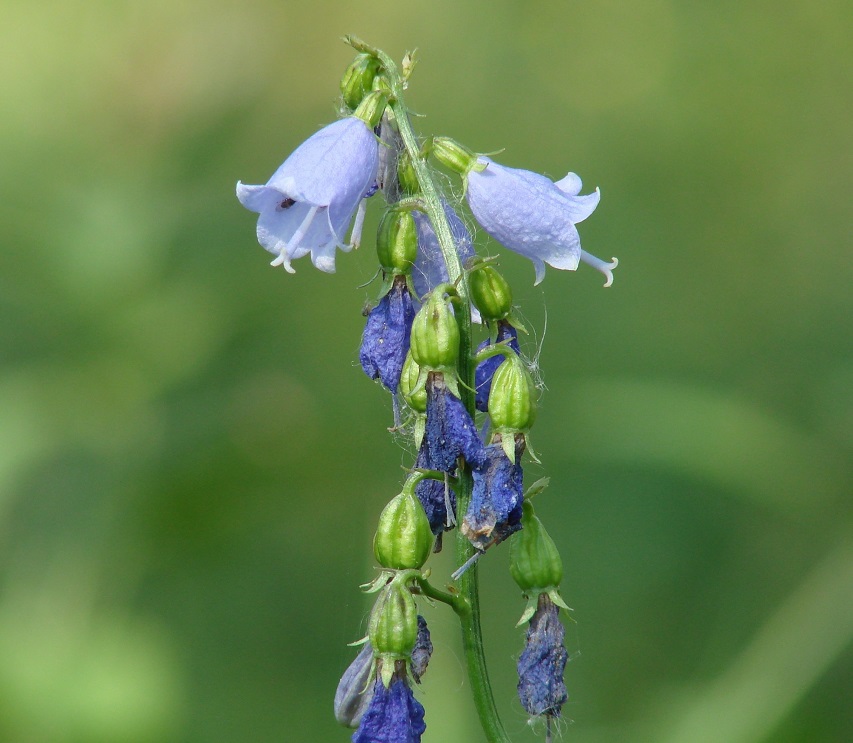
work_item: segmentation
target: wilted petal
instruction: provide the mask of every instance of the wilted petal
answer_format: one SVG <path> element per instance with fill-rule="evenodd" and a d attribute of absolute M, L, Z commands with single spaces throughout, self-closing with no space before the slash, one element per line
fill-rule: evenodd
<path fill-rule="evenodd" d="M 411 689 L 405 679 L 395 675 L 389 687 L 385 687 L 381 679 L 377 679 L 372 700 L 368 709 L 363 716 L 359 727 L 352 737 L 352 743 L 419 743 L 426 728 L 424 721 L 424 708 L 414 697 Z"/>
<path fill-rule="evenodd" d="M 529 715 L 548 715 L 557 717 L 568 697 L 563 675 L 567 659 L 567 653 L 563 644 L 565 630 L 559 618 L 559 607 L 553 604 L 546 594 L 540 594 L 536 611 L 531 619 L 527 632 L 525 648 L 520 657 L 517 666 L 519 678 L 518 693 L 522 705 Z"/>
<path fill-rule="evenodd" d="M 494 542 L 500 542 L 521 528 L 523 497 L 523 471 L 519 463 L 524 445 L 516 443 L 516 463 L 510 462 L 499 442 L 485 447 L 485 457 L 481 464 L 473 468 L 473 487 L 471 500 L 461 528 L 463 533 L 477 549 L 484 550 Z"/>
<path fill-rule="evenodd" d="M 418 633 L 415 647 L 412 652 L 410 670 L 415 681 L 419 683 L 421 678 L 425 673 L 433 651 L 433 646 L 431 640 L 430 633 L 426 621 L 423 616 L 418 615 L 417 619 L 418 625 Z"/>
<path fill-rule="evenodd" d="M 428 454 L 436 471 L 451 472 L 455 470 L 458 457 L 463 456 L 470 465 L 475 466 L 483 461 L 484 447 L 473 421 L 462 403 L 447 387 L 442 377 L 431 372 L 428 376 L 426 384 L 427 398 L 427 405 L 424 441 L 428 449 Z"/>
<path fill-rule="evenodd" d="M 415 493 L 422 505 L 427 516 L 433 534 L 437 536 L 454 525 L 456 498 L 455 492 L 441 481 L 431 478 L 424 478 L 415 486 Z M 415 464 L 415 468 L 429 470 L 437 469 L 429 455 L 429 448 L 424 438 L 421 445 Z M 451 513 L 447 513 L 450 505 Z"/>
<path fill-rule="evenodd" d="M 371 678 L 374 672 L 375 662 L 372 645 L 367 641 L 359 653 L 344 673 L 337 687 L 334 702 L 334 709 L 336 720 L 341 724 L 348 727 L 358 727 L 361 719 L 372 699 L 375 687 Z"/>
<path fill-rule="evenodd" d="M 412 301 L 404 277 L 396 277 L 391 289 L 369 313 L 363 335 L 360 353 L 360 361 L 363 369 L 370 378 L 380 380 L 384 386 L 393 393 L 397 391 L 404 362 L 409 349 L 411 328 L 415 313 Z"/>

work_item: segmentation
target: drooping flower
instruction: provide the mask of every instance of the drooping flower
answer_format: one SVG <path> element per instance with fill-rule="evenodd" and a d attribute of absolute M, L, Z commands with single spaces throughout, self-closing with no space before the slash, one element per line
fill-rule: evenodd
<path fill-rule="evenodd" d="M 334 702 L 335 719 L 342 725 L 353 728 L 358 727 L 374 696 L 376 685 L 373 680 L 377 667 L 373 646 L 368 640 L 344 673 L 337 687 Z M 433 651 L 429 629 L 423 616 L 417 615 L 417 640 L 411 655 L 409 669 L 414 680 L 418 683 L 426 671 Z"/>
<path fill-rule="evenodd" d="M 352 743 L 419 743 L 426 728 L 424 721 L 424 708 L 414 697 L 404 674 L 395 673 L 390 684 L 387 688 L 381 678 L 377 678 L 369 707 L 360 720 L 359 729 L 352 735 Z"/>
<path fill-rule="evenodd" d="M 575 224 L 585 219 L 595 210 L 600 198 L 600 191 L 581 196 L 582 181 L 574 172 L 557 182 L 530 171 L 505 167 L 491 161 L 488 157 L 480 156 L 475 167 L 468 172 L 466 194 L 470 208 L 482 228 L 504 246 L 528 258 L 533 262 L 536 274 L 535 284 L 540 283 L 544 277 L 546 263 L 558 269 L 575 270 L 581 260 L 605 274 L 607 287 L 613 282 L 612 270 L 617 264 L 616 258 L 609 264 L 581 249 L 579 236 Z"/>
<path fill-rule="evenodd" d="M 299 146 L 276 171 L 265 185 L 248 185 L 238 182 L 236 192 L 244 207 L 259 214 L 257 233 L 259 243 L 276 257 L 272 262 L 273 266 L 283 265 L 288 272 L 293 272 L 291 261 L 310 253 L 313 264 L 320 270 L 332 273 L 335 269 L 335 249 L 349 250 L 352 246 L 344 240 L 354 213 L 362 200 L 375 190 L 379 143 L 371 128 L 360 118 L 352 116 L 337 121 L 320 130 Z M 358 244 L 361 235 L 354 230 L 351 243 Z"/>
<path fill-rule="evenodd" d="M 477 364 L 475 373 L 476 409 L 482 412 L 488 412 L 488 401 L 494 374 L 504 359 L 503 355 L 494 355 Z M 516 354 L 520 354 L 520 349 L 518 341 L 518 333 L 515 327 L 505 320 L 500 320 L 498 324 L 497 337 L 495 343 L 505 342 Z M 484 350 L 493 344 L 488 338 L 478 346 L 477 352 Z"/>
<path fill-rule="evenodd" d="M 517 664 L 519 679 L 517 688 L 521 703 L 527 713 L 534 716 L 545 715 L 559 718 L 562 706 L 568 697 L 563 675 L 567 660 L 567 653 L 563 644 L 565 630 L 559 618 L 559 607 L 552 602 L 547 593 L 539 595 L 538 606 L 530 621 L 526 637 L 526 645 Z"/>
<path fill-rule="evenodd" d="M 484 462 L 484 447 L 474 423 L 460 399 L 449 389 L 442 373 L 430 372 L 426 380 L 427 406 L 424 441 L 432 466 L 437 470 L 450 473 L 456 469 L 458 457 L 462 456 L 473 468 Z"/>
<path fill-rule="evenodd" d="M 412 299 L 407 286 L 405 276 L 395 276 L 391 289 L 369 313 L 362 339 L 360 354 L 360 362 L 365 373 L 372 379 L 378 379 L 391 393 L 396 393 L 399 383 L 404 362 L 409 349 L 411 328 L 415 313 Z"/>
<path fill-rule="evenodd" d="M 484 550 L 492 544 L 500 542 L 521 528 L 523 497 L 523 474 L 520 461 L 524 446 L 522 439 L 515 442 L 515 464 L 508 458 L 501 443 L 493 443 L 485 447 L 483 461 L 473 467 L 473 485 L 471 501 L 461 527 L 462 532 L 478 550 Z"/>

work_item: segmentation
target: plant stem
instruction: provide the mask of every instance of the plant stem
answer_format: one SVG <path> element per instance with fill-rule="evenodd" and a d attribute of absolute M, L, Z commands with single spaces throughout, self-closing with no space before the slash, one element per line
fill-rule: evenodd
<path fill-rule="evenodd" d="M 409 155 L 421 190 L 424 209 L 436 234 L 448 271 L 449 278 L 456 286 L 460 302 L 454 307 L 460 331 L 460 353 L 459 370 L 461 398 L 472 418 L 475 412 L 474 399 L 474 366 L 472 356 L 472 325 L 467 282 L 452 233 L 444 209 L 444 205 L 426 162 L 422 158 L 403 98 L 404 83 L 396 64 L 387 54 L 352 36 L 346 36 L 345 41 L 359 51 L 369 53 L 379 59 L 391 89 L 392 97 L 388 105 L 392 112 L 403 144 Z M 489 743 L 511 743 L 497 711 L 486 666 L 480 621 L 478 585 L 478 568 L 476 563 L 459 578 L 458 589 L 460 596 L 466 600 L 468 611 L 457 612 L 461 623 L 463 648 L 468 676 L 474 701 L 483 730 Z M 457 491 L 457 513 L 464 514 L 470 501 L 473 481 L 470 469 L 467 465 L 459 472 Z M 455 547 L 455 555 L 458 566 L 463 564 L 476 552 L 469 541 L 457 528 Z"/>

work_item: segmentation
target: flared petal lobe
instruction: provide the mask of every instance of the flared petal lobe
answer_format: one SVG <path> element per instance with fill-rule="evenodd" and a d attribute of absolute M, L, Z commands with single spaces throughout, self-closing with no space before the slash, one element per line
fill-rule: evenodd
<path fill-rule="evenodd" d="M 350 117 L 333 123 L 316 133 L 298 147 L 276 171 L 265 186 L 237 183 L 237 197 L 246 208 L 259 214 L 257 233 L 259 243 L 267 250 L 277 256 L 272 265 L 282 265 L 292 273 L 291 261 L 310 253 L 315 267 L 327 272 L 335 271 L 335 248 L 349 249 L 343 240 L 359 202 L 372 190 L 378 166 L 378 142 L 374 134 L 361 119 Z"/>
<path fill-rule="evenodd" d="M 472 170 L 468 175 L 466 194 L 470 208 L 482 228 L 504 246 L 530 259 L 534 264 L 537 284 L 543 280 L 546 263 L 558 269 L 575 270 L 582 258 L 580 240 L 575 224 L 589 216 L 597 206 L 600 196 L 599 191 L 583 196 L 579 195 L 580 179 L 572 172 L 556 184 L 546 177 L 529 171 L 505 167 L 493 162 L 489 158 L 479 157 L 479 163 L 487 166 L 482 171 Z"/>

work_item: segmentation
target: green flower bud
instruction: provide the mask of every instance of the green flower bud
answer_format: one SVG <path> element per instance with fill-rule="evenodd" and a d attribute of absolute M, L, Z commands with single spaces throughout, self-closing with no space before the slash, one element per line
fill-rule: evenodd
<path fill-rule="evenodd" d="M 441 284 L 432 291 L 414 319 L 412 327 L 410 348 L 413 359 L 421 367 L 431 370 L 450 370 L 455 366 L 459 352 L 460 335 L 457 322 L 446 295 L 456 295 L 455 288 L 450 284 Z"/>
<path fill-rule="evenodd" d="M 388 101 L 388 93 L 377 91 L 372 91 L 363 98 L 352 115 L 361 119 L 366 125 L 372 129 L 378 124 L 381 119 Z"/>
<path fill-rule="evenodd" d="M 380 68 L 380 61 L 371 54 L 359 54 L 347 69 L 341 81 L 341 90 L 344 102 L 349 109 L 354 109 L 359 105 L 366 94 L 372 90 L 374 79 Z"/>
<path fill-rule="evenodd" d="M 418 413 L 425 414 L 427 401 L 427 396 L 425 384 L 425 380 L 421 380 L 421 371 L 419 365 L 415 362 L 410 349 L 407 355 L 403 365 L 401 377 L 399 385 L 399 389 L 406 403 L 413 410 Z"/>
<path fill-rule="evenodd" d="M 403 492 L 394 497 L 382 511 L 373 544 L 375 558 L 382 567 L 395 570 L 420 569 L 428 558 L 433 546 L 433 536 L 427 516 L 419 500 L 410 489 L 404 488 Z"/>
<path fill-rule="evenodd" d="M 401 192 L 407 196 L 412 196 L 420 193 L 420 187 L 411 158 L 406 150 L 399 152 L 397 163 L 397 174 Z"/>
<path fill-rule="evenodd" d="M 561 558 L 555 544 L 534 512 L 532 503 L 525 501 L 523 505 L 522 528 L 510 541 L 510 571 L 513 578 L 524 594 L 537 594 L 550 591 L 557 588 L 563 577 L 563 567 Z"/>
<path fill-rule="evenodd" d="M 432 152 L 439 161 L 450 169 L 464 176 L 477 166 L 478 156 L 470 150 L 454 140 L 446 137 L 435 137 L 432 142 Z"/>
<path fill-rule="evenodd" d="M 530 374 L 521 358 L 513 353 L 506 357 L 494 374 L 488 402 L 488 408 L 492 422 L 493 430 L 502 434 L 511 435 L 529 430 L 535 421 L 537 410 L 536 389 Z"/>
<path fill-rule="evenodd" d="M 472 301 L 485 321 L 495 321 L 504 319 L 510 314 L 512 307 L 512 294 L 510 286 L 494 267 L 488 264 L 475 265 L 469 275 L 469 286 Z"/>
<path fill-rule="evenodd" d="M 402 660 L 408 660 L 416 644 L 418 629 L 416 605 L 410 590 L 403 584 L 392 580 L 381 592 L 371 612 L 368 628 L 368 637 L 376 656 Z"/>
<path fill-rule="evenodd" d="M 411 213 L 407 211 L 389 210 L 384 215 L 380 223 L 377 236 L 377 252 L 380 264 L 385 272 L 394 275 L 409 275 L 417 255 L 418 244 L 416 223 Z"/>

